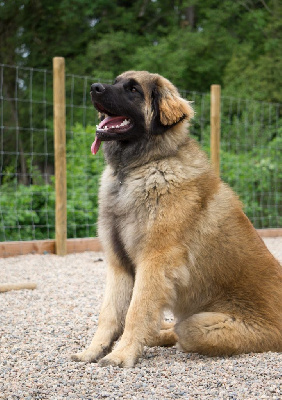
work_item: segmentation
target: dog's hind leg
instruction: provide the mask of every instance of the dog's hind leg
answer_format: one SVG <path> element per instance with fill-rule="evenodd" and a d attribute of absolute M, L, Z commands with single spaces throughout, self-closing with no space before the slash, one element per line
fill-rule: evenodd
<path fill-rule="evenodd" d="M 174 331 L 174 329 L 175 323 L 173 322 L 162 321 L 161 328 L 159 334 L 155 336 L 155 337 L 150 344 L 150 347 L 157 346 L 164 346 L 166 347 L 175 345 L 177 341 L 177 337 Z"/>
<path fill-rule="evenodd" d="M 132 275 L 128 274 L 120 265 L 118 259 L 112 256 L 109 262 L 107 273 L 106 291 L 99 318 L 97 330 L 90 345 L 85 351 L 76 354 L 71 357 L 73 361 L 95 362 L 110 352 L 115 340 L 117 340 L 123 331 L 126 314 L 130 303 L 134 281 Z"/>
<path fill-rule="evenodd" d="M 161 324 L 161 328 L 159 333 L 154 337 L 151 340 L 147 345 L 151 347 L 158 346 L 170 347 L 175 345 L 177 341 L 177 337 L 174 331 L 175 322 L 168 322 L 164 320 L 163 320 Z"/>
<path fill-rule="evenodd" d="M 180 348 L 186 352 L 196 352 L 202 354 L 211 356 L 230 355 L 253 352 L 274 351 L 281 349 L 281 335 L 277 328 L 267 325 L 259 324 L 253 320 L 251 322 L 247 320 L 239 319 L 223 313 L 209 312 L 203 312 L 192 316 L 176 324 L 175 329 L 177 335 Z"/>
<path fill-rule="evenodd" d="M 159 331 L 161 332 L 157 335 L 155 337 L 149 344 L 150 347 L 158 346 L 162 346 L 167 347 L 173 346 L 177 343 L 177 339 L 178 340 L 173 328 L 169 328 L 167 329 L 163 329 Z"/>

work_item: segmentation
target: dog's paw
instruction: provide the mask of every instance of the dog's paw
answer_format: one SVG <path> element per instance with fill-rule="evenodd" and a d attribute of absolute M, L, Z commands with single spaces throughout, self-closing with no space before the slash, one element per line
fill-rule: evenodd
<path fill-rule="evenodd" d="M 98 364 L 100 367 L 115 366 L 127 368 L 130 368 L 134 366 L 136 362 L 136 359 L 131 357 L 125 356 L 121 354 L 112 352 L 108 355 L 100 360 Z"/>
<path fill-rule="evenodd" d="M 85 351 L 71 355 L 71 359 L 72 361 L 81 362 L 86 362 L 90 363 L 93 362 L 97 362 L 99 358 L 96 354 L 91 351 L 87 350 L 85 350 Z"/>

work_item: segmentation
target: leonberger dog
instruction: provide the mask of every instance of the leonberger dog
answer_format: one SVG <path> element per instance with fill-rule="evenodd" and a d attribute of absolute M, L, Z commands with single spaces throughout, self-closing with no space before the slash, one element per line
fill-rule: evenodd
<path fill-rule="evenodd" d="M 243 211 L 237 195 L 217 176 L 197 142 L 188 135 L 188 124 L 193 115 L 191 104 L 180 96 L 175 86 L 162 76 L 142 71 L 129 71 L 118 76 L 113 85 L 96 83 L 91 86 L 91 95 L 94 106 L 100 113 L 101 121 L 97 128 L 95 141 L 92 146 L 92 152 L 96 154 L 102 141 L 107 165 L 102 177 L 99 198 L 99 234 L 105 253 L 108 265 L 105 297 L 102 306 L 97 331 L 88 349 L 71 357 L 74 361 L 97 362 L 102 366 L 112 366 L 132 367 L 141 355 L 145 346 L 171 346 L 178 343 L 179 348 L 186 352 L 196 352 L 208 356 L 230 355 L 253 352 L 282 351 L 282 267 L 270 253 Z M 175 324 L 164 322 L 164 312 L 167 308 L 174 314 Z M 114 348 L 113 343 L 119 339 Z"/>

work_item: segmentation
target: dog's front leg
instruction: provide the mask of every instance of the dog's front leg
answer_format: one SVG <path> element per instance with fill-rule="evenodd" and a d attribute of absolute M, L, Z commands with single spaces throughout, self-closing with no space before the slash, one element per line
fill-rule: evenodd
<path fill-rule="evenodd" d="M 72 355 L 72 360 L 86 362 L 96 362 L 110 351 L 115 340 L 117 340 L 121 334 L 124 326 L 125 317 L 131 300 L 133 285 L 133 277 L 123 269 L 116 260 L 109 261 L 107 273 L 106 291 L 99 318 L 98 324 L 98 328 L 89 347 L 83 352 Z"/>
<path fill-rule="evenodd" d="M 163 310 L 167 303 L 167 298 L 169 291 L 164 271 L 161 269 L 157 270 L 151 265 L 139 265 L 136 272 L 136 277 L 131 301 L 126 318 L 124 332 L 116 348 L 99 362 L 100 366 L 114 365 L 112 366 L 132 367 L 136 362 L 138 358 L 142 353 L 144 345 L 149 345 L 154 342 L 160 331 L 162 314 Z"/>

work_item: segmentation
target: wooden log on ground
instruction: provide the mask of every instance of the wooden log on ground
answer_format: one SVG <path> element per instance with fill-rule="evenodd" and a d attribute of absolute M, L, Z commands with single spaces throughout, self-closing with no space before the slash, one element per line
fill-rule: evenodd
<path fill-rule="evenodd" d="M 25 283 L 5 284 L 0 284 L 0 293 L 1 293 L 14 290 L 20 290 L 27 289 L 32 290 L 36 288 L 37 286 L 37 284 L 36 283 L 28 282 L 23 282 Z"/>

